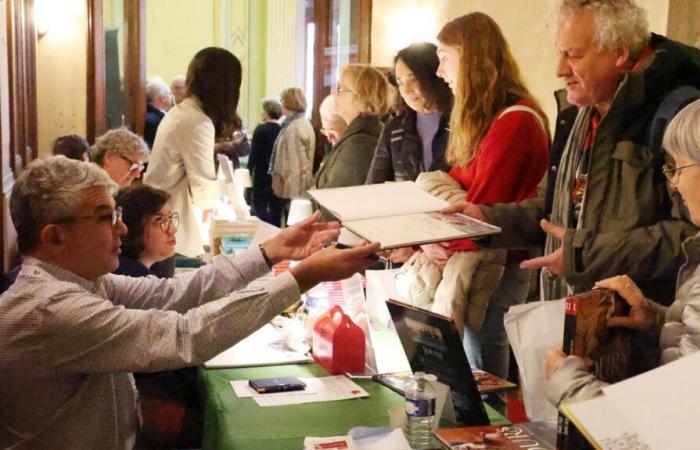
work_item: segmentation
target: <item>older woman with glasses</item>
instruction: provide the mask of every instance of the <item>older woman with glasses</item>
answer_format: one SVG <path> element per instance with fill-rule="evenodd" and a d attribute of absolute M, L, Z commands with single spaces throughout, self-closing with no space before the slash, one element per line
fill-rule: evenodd
<path fill-rule="evenodd" d="M 645 297 L 634 281 L 627 274 L 596 282 L 596 287 L 615 290 L 630 306 L 630 313 L 625 317 L 611 317 L 606 324 L 610 327 L 622 327 L 640 331 L 660 333 L 660 364 L 665 364 L 696 352 L 700 345 L 700 233 L 686 239 L 682 246 L 686 261 L 678 274 L 675 301 L 667 308 Z M 674 162 L 663 167 L 671 188 L 678 191 L 688 209 L 691 221 L 696 227 L 700 227 L 700 99 L 683 108 L 670 123 L 664 137 L 663 146 Z M 548 379 L 547 395 L 551 402 L 557 406 L 563 402 L 583 400 L 599 394 L 606 383 L 596 379 L 589 371 L 587 362 L 576 356 L 566 356 L 558 349 L 549 351 L 546 369 Z"/>
<path fill-rule="evenodd" d="M 146 448 L 200 447 L 202 421 L 201 406 L 196 396 L 196 368 L 184 368 L 179 370 L 151 373 L 135 374 L 136 385 L 140 395 L 141 414 L 144 422 L 143 431 Z M 176 233 L 180 218 L 179 213 L 172 211 L 168 204 L 170 196 L 167 192 L 145 185 L 123 189 L 116 196 L 117 211 L 121 212 L 122 220 L 129 230 L 122 239 L 121 252 L 119 256 L 119 266 L 115 273 L 134 277 L 156 275 L 151 269 L 154 263 L 170 258 L 175 254 Z"/>
<path fill-rule="evenodd" d="M 128 187 L 132 181 L 140 176 L 144 169 L 150 153 L 146 143 L 137 135 L 125 128 L 119 128 L 107 132 L 97 139 L 91 150 L 91 160 L 102 168 L 109 174 L 110 178 L 118 184 L 120 188 Z"/>
<path fill-rule="evenodd" d="M 379 118 L 388 111 L 389 85 L 385 76 L 373 67 L 357 64 L 350 64 L 341 69 L 338 83 L 334 93 L 335 112 L 348 124 L 330 152 L 325 156 L 315 177 L 315 187 L 320 188 L 351 186 L 364 184 L 383 125 Z M 323 215 L 324 220 L 330 220 L 333 216 L 324 210 Z"/>

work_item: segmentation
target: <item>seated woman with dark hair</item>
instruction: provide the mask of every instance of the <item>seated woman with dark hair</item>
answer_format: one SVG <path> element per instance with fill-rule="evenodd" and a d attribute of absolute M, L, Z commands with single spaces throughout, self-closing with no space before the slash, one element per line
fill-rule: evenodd
<path fill-rule="evenodd" d="M 135 374 L 136 385 L 140 395 L 140 405 L 143 422 L 143 448 L 182 448 L 199 447 L 201 443 L 202 413 L 201 405 L 197 397 L 197 369 L 192 367 L 171 371 Z M 122 238 L 121 253 L 119 257 L 120 264 L 115 273 L 135 277 L 156 275 L 150 270 L 154 263 L 171 257 L 175 254 L 176 234 L 180 214 L 172 211 L 168 203 L 170 196 L 167 192 L 145 185 L 123 189 L 116 195 L 116 204 L 123 209 L 122 220 L 129 230 Z"/>
<path fill-rule="evenodd" d="M 86 139 L 78 135 L 72 134 L 74 135 L 66 135 L 57 138 L 52 145 L 52 155 L 63 155 L 70 159 L 79 160 L 89 162 L 90 158 L 90 145 Z"/>

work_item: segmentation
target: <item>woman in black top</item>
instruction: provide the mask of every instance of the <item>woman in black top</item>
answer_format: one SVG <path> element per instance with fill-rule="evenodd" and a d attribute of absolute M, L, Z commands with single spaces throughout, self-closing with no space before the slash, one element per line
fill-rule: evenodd
<path fill-rule="evenodd" d="M 281 223 L 281 205 L 278 200 L 273 194 L 271 176 L 268 172 L 271 154 L 275 141 L 280 131 L 280 125 L 278 121 L 282 114 L 280 103 L 272 99 L 263 101 L 262 123 L 258 125 L 254 131 L 248 164 L 252 180 L 252 196 L 251 201 L 252 213 L 263 221 L 279 227 Z"/>
<path fill-rule="evenodd" d="M 449 167 L 444 160 L 444 152 L 447 145 L 449 134 L 448 124 L 452 101 L 452 95 L 448 85 L 435 74 L 439 63 L 435 45 L 430 43 L 415 43 L 399 51 L 394 60 L 394 77 L 402 100 L 398 115 L 387 122 L 378 143 L 373 160 L 366 179 L 367 184 L 381 183 L 387 181 L 415 180 L 420 172 L 436 170 L 448 171 Z"/>

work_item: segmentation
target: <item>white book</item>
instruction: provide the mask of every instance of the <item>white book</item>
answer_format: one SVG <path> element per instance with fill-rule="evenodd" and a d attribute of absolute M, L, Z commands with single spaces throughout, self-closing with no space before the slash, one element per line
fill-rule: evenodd
<path fill-rule="evenodd" d="M 700 371 L 700 351 L 624 381 L 603 387 L 604 394 L 594 399 L 577 403 L 562 405 L 562 410 L 596 448 L 607 449 L 630 448 L 645 450 L 694 450 L 699 448 L 696 438 L 697 412 L 700 401 L 700 386 L 697 382 L 697 375 Z"/>
<path fill-rule="evenodd" d="M 450 204 L 424 191 L 411 181 L 347 187 L 309 190 L 309 194 L 321 205 L 335 215 L 348 230 L 367 241 L 381 243 L 383 249 L 388 249 L 468 238 L 477 238 L 502 232 L 500 228 L 461 214 L 443 214 L 439 212 Z"/>

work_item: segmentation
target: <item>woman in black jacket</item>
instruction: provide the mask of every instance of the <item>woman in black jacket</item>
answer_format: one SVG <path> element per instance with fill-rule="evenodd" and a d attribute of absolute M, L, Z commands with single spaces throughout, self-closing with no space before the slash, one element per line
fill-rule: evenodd
<path fill-rule="evenodd" d="M 448 85 L 435 74 L 439 64 L 435 45 L 428 43 L 415 43 L 399 51 L 394 60 L 394 75 L 402 100 L 399 115 L 387 121 L 379 140 L 365 184 L 381 183 L 387 181 L 415 180 L 420 172 L 436 170 L 449 170 L 443 156 L 448 140 L 449 132 L 448 125 L 452 99 L 452 95 Z"/>

